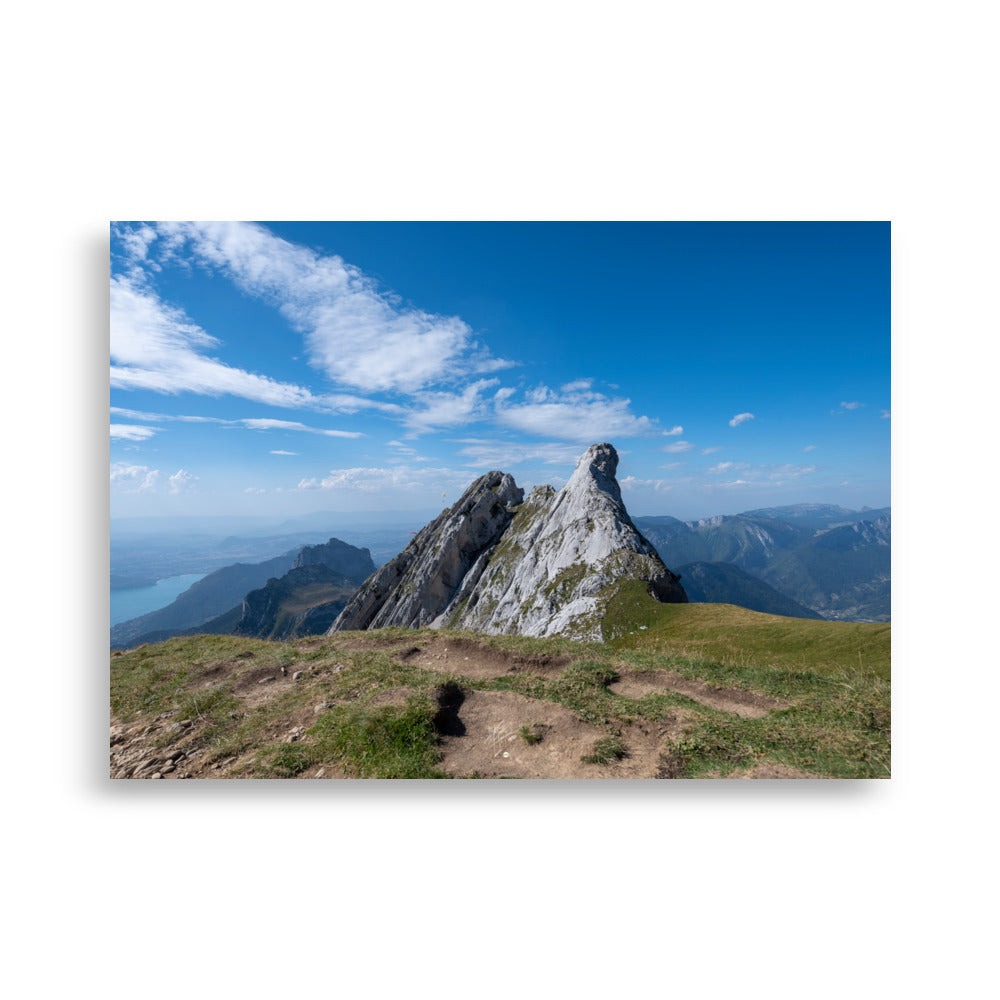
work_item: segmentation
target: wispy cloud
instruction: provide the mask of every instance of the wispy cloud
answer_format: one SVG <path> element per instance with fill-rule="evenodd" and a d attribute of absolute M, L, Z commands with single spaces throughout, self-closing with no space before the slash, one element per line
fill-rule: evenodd
<path fill-rule="evenodd" d="M 411 411 L 403 421 L 412 434 L 418 434 L 434 429 L 457 427 L 482 418 L 487 412 L 487 401 L 483 398 L 486 390 L 499 384 L 497 379 L 481 379 L 471 384 L 460 392 L 437 392 L 427 391 L 418 393 L 413 397 L 418 408 Z"/>
<path fill-rule="evenodd" d="M 664 436 L 677 436 L 683 434 L 683 428 L 681 425 L 677 425 L 669 430 L 665 430 L 662 432 Z"/>
<path fill-rule="evenodd" d="M 169 485 L 169 490 L 171 494 L 177 494 L 194 491 L 194 485 L 200 478 L 182 469 L 176 473 L 168 477 Z"/>
<path fill-rule="evenodd" d="M 582 380 L 564 387 L 558 393 L 543 384 L 525 392 L 523 402 L 511 402 L 512 393 L 497 394 L 494 398 L 494 411 L 497 421 L 503 426 L 537 436 L 585 443 L 654 434 L 659 431 L 656 421 L 644 416 L 636 416 L 630 410 L 630 399 L 614 398 L 580 387 L 567 391 L 570 386 L 582 386 Z"/>
<path fill-rule="evenodd" d="M 623 491 L 630 492 L 645 489 L 651 490 L 654 492 L 666 492 L 673 488 L 673 484 L 669 484 L 665 480 L 659 479 L 644 479 L 638 478 L 632 475 L 629 475 L 620 480 L 620 486 Z"/>
<path fill-rule="evenodd" d="M 767 464 L 756 466 L 744 462 L 738 463 L 724 462 L 706 471 L 713 473 L 737 472 L 742 474 L 742 478 L 721 484 L 727 488 L 742 486 L 783 486 L 788 482 L 814 473 L 817 469 L 815 465 L 802 466 L 790 464 Z"/>
<path fill-rule="evenodd" d="M 863 407 L 865 404 L 861 402 L 854 401 L 850 402 L 842 401 L 840 404 L 841 408 L 848 410 L 854 410 Z"/>
<path fill-rule="evenodd" d="M 458 439 L 456 443 L 461 444 L 458 453 L 469 460 L 471 466 L 476 468 L 505 470 L 528 463 L 539 463 L 547 465 L 565 465 L 574 466 L 583 452 L 578 444 L 554 443 L 531 443 L 494 439 L 467 438 Z"/>
<path fill-rule="evenodd" d="M 713 446 L 701 449 L 700 454 L 703 456 L 711 454 L 718 451 L 723 450 L 723 446 Z"/>
<path fill-rule="evenodd" d="M 299 453 L 294 452 L 285 450 L 271 450 L 269 454 L 284 456 L 297 456 Z"/>
<path fill-rule="evenodd" d="M 318 434 L 332 437 L 353 439 L 365 436 L 362 432 L 353 432 L 331 429 L 325 429 L 308 426 L 299 422 L 267 418 L 243 418 L 234 422 L 252 430 L 288 430 Z"/>
<path fill-rule="evenodd" d="M 114 439 L 140 441 L 145 440 L 151 437 L 156 433 L 158 429 L 143 426 L 119 424 L 110 424 L 110 437 Z"/>
<path fill-rule="evenodd" d="M 661 450 L 665 452 L 674 454 L 687 452 L 693 449 L 694 445 L 690 442 L 681 440 L 683 441 L 677 441 L 663 447 Z"/>
<path fill-rule="evenodd" d="M 810 452 L 816 450 L 817 446 L 815 444 L 811 444 L 806 446 L 801 450 L 804 452 Z"/>
<path fill-rule="evenodd" d="M 889 410 L 883 409 L 880 414 L 881 419 L 891 419 L 891 413 Z"/>
<path fill-rule="evenodd" d="M 310 362 L 337 383 L 367 392 L 390 391 L 414 392 L 434 384 L 510 367 L 513 362 L 493 357 L 485 346 L 477 342 L 470 327 L 457 316 L 440 316 L 403 303 L 393 293 L 379 288 L 374 280 L 336 255 L 323 256 L 306 247 L 290 244 L 261 226 L 249 223 L 177 223 L 158 223 L 157 230 L 162 239 L 161 253 L 169 258 L 184 248 L 200 263 L 223 273 L 240 289 L 277 307 L 286 320 L 303 335 Z"/>
<path fill-rule="evenodd" d="M 145 389 L 167 394 L 187 392 L 210 396 L 233 395 L 276 406 L 321 408 L 321 402 L 307 389 L 234 368 L 204 354 L 205 350 L 217 347 L 219 342 L 194 323 L 180 310 L 163 303 L 154 292 L 138 287 L 128 277 L 116 276 L 111 279 L 111 386 L 123 389 Z"/>
<path fill-rule="evenodd" d="M 453 493 L 457 490 L 464 490 L 473 478 L 467 471 L 442 468 L 416 467 L 394 465 L 390 467 L 358 467 L 332 470 L 322 478 L 301 479 L 296 488 L 301 491 L 323 490 L 365 494 L 388 493 L 401 490 L 420 491 L 440 490 Z"/>
<path fill-rule="evenodd" d="M 729 426 L 736 427 L 747 421 L 755 419 L 755 415 L 753 413 L 745 412 L 743 413 L 739 413 L 729 420 Z"/>
<path fill-rule="evenodd" d="M 155 488 L 161 474 L 159 470 L 152 470 L 145 466 L 131 465 L 119 462 L 110 464 L 110 484 L 112 489 L 123 492 L 138 494 L 152 492 Z"/>

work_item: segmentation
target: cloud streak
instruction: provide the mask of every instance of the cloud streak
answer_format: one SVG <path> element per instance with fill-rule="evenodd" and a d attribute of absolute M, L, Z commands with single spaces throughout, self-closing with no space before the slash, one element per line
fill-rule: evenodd
<path fill-rule="evenodd" d="M 562 387 L 559 394 L 543 384 L 526 392 L 522 402 L 510 402 L 512 392 L 498 392 L 495 398 L 494 415 L 501 426 L 540 437 L 548 437 L 588 444 L 598 441 L 650 435 L 659 432 L 656 421 L 644 416 L 635 416 L 630 410 L 630 400 L 626 398 L 611 398 L 586 388 L 584 379 Z"/>
<path fill-rule="evenodd" d="M 157 227 L 167 257 L 186 247 L 199 263 L 224 273 L 238 288 L 276 307 L 304 339 L 310 362 L 335 382 L 367 393 L 388 391 L 412 393 L 437 383 L 511 367 L 513 362 L 493 357 L 485 346 L 477 342 L 470 327 L 457 316 L 440 316 L 402 303 L 393 293 L 380 289 L 376 282 L 336 255 L 323 256 L 306 247 L 290 244 L 259 225 L 239 222 L 205 223 L 159 223 Z"/>

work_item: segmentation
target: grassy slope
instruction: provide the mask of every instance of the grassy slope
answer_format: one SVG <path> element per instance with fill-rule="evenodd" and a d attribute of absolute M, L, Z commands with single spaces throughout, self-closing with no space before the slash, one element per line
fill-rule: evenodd
<path fill-rule="evenodd" d="M 215 774 L 237 777 L 292 777 L 324 765 L 358 777 L 442 777 L 434 720 L 441 685 L 452 683 L 467 689 L 504 690 L 563 705 L 616 739 L 631 721 L 683 719 L 684 737 L 664 746 L 664 777 L 724 776 L 760 764 L 783 765 L 823 777 L 887 777 L 889 773 L 889 627 L 778 618 L 724 605 L 659 605 L 639 588 L 624 587 L 608 611 L 616 636 L 606 644 L 506 636 L 466 636 L 484 647 L 527 655 L 567 655 L 573 660 L 555 676 L 522 671 L 486 679 L 447 675 L 401 663 L 385 642 L 396 638 L 419 644 L 462 634 L 391 629 L 280 643 L 225 636 L 197 636 L 139 648 L 111 659 L 111 701 L 116 720 L 142 723 L 164 712 L 196 722 L 191 730 L 156 737 L 165 745 L 186 740 L 206 762 L 231 762 Z M 790 701 L 792 705 L 761 718 L 743 719 L 665 689 L 636 699 L 614 693 L 608 686 L 617 675 L 634 671 L 665 671 L 708 684 L 746 689 Z M 304 672 L 303 679 L 255 707 L 241 701 L 241 680 L 249 671 L 282 666 Z M 281 743 L 277 735 L 306 712 L 308 730 L 299 742 Z M 407 693 L 403 703 L 385 704 L 379 697 L 402 689 Z M 315 717 L 310 707 L 322 702 L 337 702 Z M 205 682 L 224 667 L 223 680 Z"/>
<path fill-rule="evenodd" d="M 764 614 L 727 604 L 659 604 L 649 598 L 641 584 L 624 584 L 609 605 L 604 633 L 613 648 L 668 652 L 726 663 L 746 664 L 823 673 L 862 670 L 888 680 L 890 671 L 890 625 L 806 620 Z"/>

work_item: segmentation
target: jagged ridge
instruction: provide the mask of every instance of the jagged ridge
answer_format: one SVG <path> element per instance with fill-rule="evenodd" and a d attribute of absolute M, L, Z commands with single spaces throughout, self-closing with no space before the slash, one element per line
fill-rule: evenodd
<path fill-rule="evenodd" d="M 368 579 L 331 627 L 330 632 L 397 625 L 408 627 L 453 627 L 481 632 L 545 636 L 559 634 L 585 639 L 600 639 L 603 608 L 612 585 L 623 578 L 648 581 L 651 593 L 663 602 L 685 602 L 687 598 L 677 579 L 633 524 L 625 508 L 615 476 L 619 457 L 610 443 L 592 445 L 581 458 L 568 483 L 558 492 L 547 486 L 535 487 L 527 499 L 510 475 L 495 470 L 473 482 L 458 503 L 425 527 L 402 553 Z"/>

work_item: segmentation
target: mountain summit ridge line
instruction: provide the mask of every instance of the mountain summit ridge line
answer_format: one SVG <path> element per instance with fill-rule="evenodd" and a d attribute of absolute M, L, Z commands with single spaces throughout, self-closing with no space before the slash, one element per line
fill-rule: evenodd
<path fill-rule="evenodd" d="M 456 504 L 422 529 L 402 553 L 368 578 L 331 627 L 330 632 L 393 626 L 465 629 L 489 634 L 560 635 L 600 641 L 604 608 L 614 584 L 626 578 L 647 581 L 651 595 L 664 602 L 687 602 L 687 597 L 678 580 L 629 518 L 616 477 L 618 454 L 610 443 L 599 443 L 585 450 L 566 485 L 557 492 L 550 486 L 536 486 L 527 497 L 509 474 L 494 470 L 474 481 Z"/>

